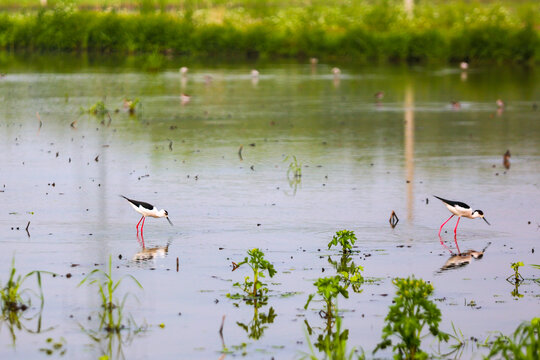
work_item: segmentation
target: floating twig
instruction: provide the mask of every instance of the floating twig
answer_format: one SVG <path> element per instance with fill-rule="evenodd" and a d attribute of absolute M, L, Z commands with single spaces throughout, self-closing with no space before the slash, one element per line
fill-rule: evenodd
<path fill-rule="evenodd" d="M 42 127 L 43 123 L 40 117 L 39 112 L 36 112 L 36 116 L 39 122 L 39 123 L 38 134 L 39 132 Z"/>
<path fill-rule="evenodd" d="M 399 221 L 399 219 L 396 214 L 393 210 L 389 219 L 389 222 L 392 228 L 395 228 Z"/>
<path fill-rule="evenodd" d="M 30 222 L 29 220 L 25 229 L 27 233 L 28 237 L 30 237 L 30 234 L 28 229 L 29 229 Z"/>
<path fill-rule="evenodd" d="M 179 259 L 177 256 L 176 261 L 176 271 L 179 272 Z"/>
<path fill-rule="evenodd" d="M 244 145 L 240 145 L 238 152 L 238 155 L 241 161 L 243 160 L 242 154 L 243 146 Z"/>

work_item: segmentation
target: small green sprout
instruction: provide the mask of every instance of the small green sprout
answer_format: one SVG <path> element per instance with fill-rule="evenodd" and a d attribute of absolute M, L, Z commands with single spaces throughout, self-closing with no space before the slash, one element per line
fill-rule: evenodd
<path fill-rule="evenodd" d="M 439 324 L 441 320 L 441 312 L 433 302 L 428 299 L 432 294 L 434 290 L 433 286 L 420 279 L 412 278 L 402 279 L 398 278 L 393 280 L 393 284 L 397 287 L 397 291 L 393 301 L 394 305 L 390 306 L 390 310 L 385 320 L 386 324 L 383 329 L 382 342 L 378 344 L 373 353 L 392 345 L 392 337 L 396 337 L 401 341 L 393 346 L 393 350 L 396 354 L 395 359 L 425 359 L 429 356 L 420 349 L 421 341 L 423 336 L 422 331 L 426 325 L 430 333 L 440 341 L 448 341 L 450 335 L 439 330 Z"/>
<path fill-rule="evenodd" d="M 519 268 L 524 265 L 524 263 L 520 261 L 517 262 L 511 263 L 511 267 L 514 272 L 514 274 L 510 275 L 506 280 L 511 283 L 514 284 L 518 284 L 525 280 L 519 272 Z"/>
<path fill-rule="evenodd" d="M 333 246 L 341 245 L 343 253 L 351 252 L 352 247 L 357 239 L 353 231 L 346 230 L 336 231 L 336 233 L 328 244 L 328 250 Z"/>

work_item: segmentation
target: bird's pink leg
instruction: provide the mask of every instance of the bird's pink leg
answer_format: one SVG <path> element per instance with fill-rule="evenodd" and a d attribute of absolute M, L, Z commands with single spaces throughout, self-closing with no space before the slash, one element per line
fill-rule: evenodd
<path fill-rule="evenodd" d="M 455 236 L 457 232 L 457 228 L 461 217 L 458 217 L 458 218 L 454 231 Z"/>
<path fill-rule="evenodd" d="M 137 230 L 137 235 L 139 231 L 138 227 L 141 222 L 144 218 L 144 216 L 142 216 L 140 220 L 136 226 Z"/>
<path fill-rule="evenodd" d="M 439 232 L 439 238 L 440 236 L 441 231 L 444 226 L 454 215 L 450 215 L 452 216 L 446 220 L 441 226 Z"/>
<path fill-rule="evenodd" d="M 141 236 L 143 236 L 143 229 L 145 221 L 145 217 L 143 215 L 143 218 L 141 226 Z"/>
<path fill-rule="evenodd" d="M 458 252 L 458 255 L 462 255 L 461 254 L 457 240 L 457 238 L 456 233 L 454 237 L 456 247 Z M 459 219 L 458 217 L 458 221 L 459 223 Z"/>

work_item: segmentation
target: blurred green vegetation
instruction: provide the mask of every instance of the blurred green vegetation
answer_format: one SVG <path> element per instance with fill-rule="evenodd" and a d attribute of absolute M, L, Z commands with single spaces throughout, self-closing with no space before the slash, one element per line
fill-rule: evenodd
<path fill-rule="evenodd" d="M 2 0 L 0 7 L 8 8 L 11 3 L 16 11 L 4 12 L 0 15 L 0 48 L 8 49 L 116 52 L 157 52 L 180 55 L 237 57 L 242 58 L 295 57 L 302 58 L 315 56 L 325 59 L 341 59 L 361 62 L 432 61 L 534 62 L 540 60 L 540 1 L 500 2 L 417 2 L 413 16 L 408 16 L 404 10 L 402 1 L 389 0 L 357 1 L 334 0 L 290 1 L 231 0 L 199 1 L 146 0 L 118 1 L 91 0 L 77 1 L 50 1 L 42 8 L 37 0 Z"/>

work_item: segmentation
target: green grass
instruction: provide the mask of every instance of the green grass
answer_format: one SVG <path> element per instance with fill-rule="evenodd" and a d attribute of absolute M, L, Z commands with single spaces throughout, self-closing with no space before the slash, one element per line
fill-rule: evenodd
<path fill-rule="evenodd" d="M 415 15 L 409 20 L 402 7 L 402 1 L 296 1 L 289 3 L 282 0 L 270 1 L 187 1 L 177 8 L 169 9 L 173 2 L 168 0 L 149 2 L 138 12 L 140 1 L 116 2 L 124 5 L 117 10 L 91 11 L 83 10 L 94 3 L 101 10 L 100 0 L 88 0 L 69 6 L 51 6 L 47 9 L 29 10 L 24 7 L 28 2 L 23 2 L 18 11 L 0 14 L 0 48 L 39 51 L 84 51 L 134 53 L 163 53 L 180 55 L 252 58 L 285 57 L 304 58 L 314 56 L 326 59 L 340 59 L 360 62 L 387 61 L 438 61 L 535 62 L 540 58 L 540 2 L 499 3 L 439 3 L 421 2 L 415 8 Z M 4 0 L 2 5 L 7 6 L 11 0 Z"/>

